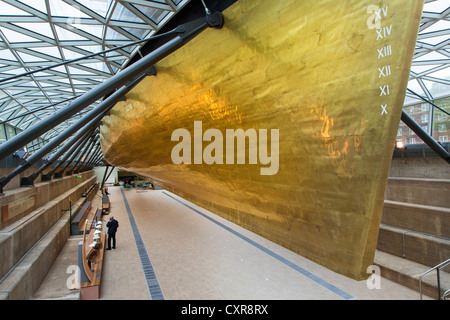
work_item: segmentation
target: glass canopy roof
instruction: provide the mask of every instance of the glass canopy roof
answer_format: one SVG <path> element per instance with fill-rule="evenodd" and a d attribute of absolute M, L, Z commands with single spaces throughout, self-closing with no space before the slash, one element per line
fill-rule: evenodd
<path fill-rule="evenodd" d="M 425 4 L 415 52 L 410 74 L 410 79 L 408 89 L 430 100 L 434 100 L 450 96 L 450 3 L 446 0 L 426 0 Z M 405 105 L 410 105 L 422 101 L 408 90 Z"/>
<path fill-rule="evenodd" d="M 0 80 L 19 74 L 134 42 L 143 39 L 149 39 L 190 1 L 188 0 L 162 0 L 156 1 L 132 0 L 0 0 Z M 6 133 L 0 138 L 0 143 L 67 105 L 73 99 L 88 91 L 124 68 L 134 55 L 138 54 L 144 42 L 139 44 L 91 58 L 0 83 L 0 121 L 7 125 L 3 129 Z M 450 6 L 448 0 L 426 0 L 409 83 L 405 106 L 424 102 L 416 94 L 433 101 L 437 99 L 450 96 Z M 89 110 L 88 108 L 45 134 L 40 139 L 42 143 L 51 139 Z"/>
<path fill-rule="evenodd" d="M 188 0 L 145 1 L 141 0 L 0 0 L 0 80 L 20 74 L 141 40 L 150 38 L 190 1 Z M 138 54 L 145 41 L 139 44 L 66 65 L 57 67 L 5 82 L 0 84 L 0 121 L 7 121 L 10 136 L 24 130 L 68 104 L 73 99 L 87 92 L 124 68 L 134 55 Z M 96 103 L 42 136 L 43 142 L 49 140 L 96 105 Z M 3 141 L 10 137 L 3 137 Z"/>

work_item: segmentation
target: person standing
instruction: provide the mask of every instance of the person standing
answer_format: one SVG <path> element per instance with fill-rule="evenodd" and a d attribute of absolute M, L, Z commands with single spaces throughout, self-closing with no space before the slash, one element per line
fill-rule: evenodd
<path fill-rule="evenodd" d="M 108 230 L 108 245 L 106 249 L 107 250 L 111 250 L 111 239 L 112 241 L 112 248 L 115 249 L 116 247 L 116 233 L 119 226 L 119 224 L 117 220 L 115 220 L 113 216 L 112 216 L 106 226 L 107 226 Z"/>

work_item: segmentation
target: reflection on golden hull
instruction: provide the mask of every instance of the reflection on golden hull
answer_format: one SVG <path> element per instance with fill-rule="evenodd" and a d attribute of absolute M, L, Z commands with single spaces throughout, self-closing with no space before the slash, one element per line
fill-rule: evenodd
<path fill-rule="evenodd" d="M 423 4 L 423 0 L 360 0 L 260 1 L 240 0 L 224 11 L 225 25 L 221 30 L 207 30 L 157 65 L 158 76 L 146 78 L 126 96 L 126 102 L 119 102 L 104 120 L 101 129 L 103 154 L 111 164 L 146 177 L 151 181 L 216 213 L 335 271 L 356 279 L 368 278 L 366 270 L 373 262 L 388 172 L 408 79 Z M 244 146 L 227 147 L 228 131 L 255 133 Z M 261 169 L 270 167 L 274 170 L 264 175 Z M 271 163 L 262 161 L 271 155 Z"/>

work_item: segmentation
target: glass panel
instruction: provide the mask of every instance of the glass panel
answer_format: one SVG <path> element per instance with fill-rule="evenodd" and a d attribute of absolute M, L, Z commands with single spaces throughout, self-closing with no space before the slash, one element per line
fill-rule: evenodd
<path fill-rule="evenodd" d="M 140 39 L 146 38 L 145 37 L 149 32 L 149 30 L 142 29 L 128 28 L 121 28 L 123 29 L 130 33 L 132 35 Z"/>
<path fill-rule="evenodd" d="M 46 7 L 45 0 L 21 0 L 23 3 L 31 7 L 44 13 L 47 13 L 47 9 Z"/>
<path fill-rule="evenodd" d="M 78 0 L 79 3 L 95 12 L 96 13 L 106 18 L 107 14 L 110 9 L 112 1 L 113 0 Z"/>
<path fill-rule="evenodd" d="M 5 131 L 4 124 L 0 124 L 0 143 L 2 143 L 6 141 L 6 136 Z"/>
<path fill-rule="evenodd" d="M 47 60 L 31 55 L 21 52 L 19 53 L 17 53 L 20 57 L 25 63 L 34 62 L 46 62 Z"/>
<path fill-rule="evenodd" d="M 61 59 L 61 57 L 59 51 L 57 47 L 47 47 L 43 46 L 43 47 L 36 48 L 35 50 L 40 52 L 40 53 L 48 55 L 56 58 Z"/>
<path fill-rule="evenodd" d="M 83 17 L 88 18 L 90 17 L 81 11 L 80 6 L 78 6 L 74 5 L 74 6 L 67 4 L 60 0 L 51 0 L 53 1 L 49 1 L 50 5 L 51 15 L 53 16 L 81 18 Z"/>
<path fill-rule="evenodd" d="M 164 18 L 167 11 L 165 11 L 160 9 L 152 8 L 146 6 L 138 5 L 132 5 L 146 16 L 150 18 L 153 22 L 157 23 L 157 24 Z"/>
<path fill-rule="evenodd" d="M 434 109 L 433 124 L 433 136 L 437 141 L 442 142 L 447 142 L 450 135 L 450 116 L 436 108 Z M 438 106 L 449 113 L 450 113 L 450 98 L 446 98 L 444 99 L 436 100 L 435 103 Z"/>
<path fill-rule="evenodd" d="M 167 11 L 158 10 L 158 11 L 154 13 L 154 14 L 150 16 L 151 19 L 158 24 L 170 13 Z"/>
<path fill-rule="evenodd" d="M 120 33 L 110 28 L 108 28 L 106 34 L 106 39 L 109 40 L 129 40 L 131 43 L 131 40 Z M 125 49 L 127 49 L 126 47 Z"/>
<path fill-rule="evenodd" d="M 2 1 L 0 3 L 0 12 L 1 12 L 8 15 L 14 15 L 27 16 L 31 16 L 31 15 L 11 5 L 7 4 Z"/>
<path fill-rule="evenodd" d="M 405 107 L 404 110 L 411 117 L 427 132 L 437 141 L 443 143 L 448 142 L 450 135 L 450 116 L 429 104 L 427 103 L 421 103 Z M 402 122 L 400 122 L 397 137 L 397 141 L 403 141 L 406 145 L 423 144 L 424 142 L 408 127 Z M 441 108 L 449 113 L 450 113 L 450 97 L 437 100 L 434 103 Z"/>
<path fill-rule="evenodd" d="M 132 22 L 141 22 L 143 21 L 139 18 L 133 13 L 125 7 L 119 3 L 118 3 L 112 15 L 112 19 L 114 20 L 118 20 Z"/>
<path fill-rule="evenodd" d="M 440 13 L 444 11 L 448 6 L 448 0 L 438 0 L 427 3 L 425 3 L 424 7 L 424 11 Z"/>
<path fill-rule="evenodd" d="M 87 51 L 85 54 L 85 55 L 89 55 L 90 54 L 99 52 L 103 50 L 101 46 L 93 44 L 94 45 L 88 46 L 78 46 L 77 48 Z"/>
<path fill-rule="evenodd" d="M 62 41 L 67 40 L 87 40 L 87 38 L 72 32 L 66 29 L 62 28 L 58 26 L 55 26 L 56 31 L 57 33 L 58 39 Z"/>
<path fill-rule="evenodd" d="M 25 42 L 32 42 L 41 41 L 37 39 L 15 31 L 9 29 L 4 27 L 0 27 L 0 29 L 4 34 L 10 43 Z"/>
<path fill-rule="evenodd" d="M 14 55 L 13 55 L 9 49 L 4 49 L 6 50 L 0 50 L 0 59 L 4 59 L 14 61 L 16 60 Z"/>
<path fill-rule="evenodd" d="M 53 33 L 48 23 L 14 23 L 14 24 L 19 26 L 28 30 L 31 30 L 38 33 L 50 38 L 53 38 Z"/>
<path fill-rule="evenodd" d="M 8 140 L 15 136 L 16 135 L 15 130 L 12 126 L 6 124 L 6 128 L 7 138 Z"/>

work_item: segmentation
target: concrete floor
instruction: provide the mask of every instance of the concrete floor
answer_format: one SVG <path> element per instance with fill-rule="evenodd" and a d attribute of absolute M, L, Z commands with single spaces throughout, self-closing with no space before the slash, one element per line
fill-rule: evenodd
<path fill-rule="evenodd" d="M 369 300 L 419 300 L 419 293 L 384 278 L 379 280 L 379 288 L 370 289 L 367 281 L 355 281 L 335 273 L 284 248 L 234 224 L 171 193 L 161 190 L 140 191 L 133 189 L 126 191 L 118 187 L 110 187 L 111 213 L 119 222 L 120 226 L 117 235 L 118 244 L 116 250 L 106 251 L 100 293 L 100 300 L 148 300 L 152 299 L 179 300 L 344 300 L 348 299 Z M 34 299 L 77 299 L 77 291 L 67 289 L 67 282 L 73 273 L 70 265 L 77 265 L 77 247 L 81 236 L 71 236 Z M 138 248 L 136 238 L 143 243 Z"/>

